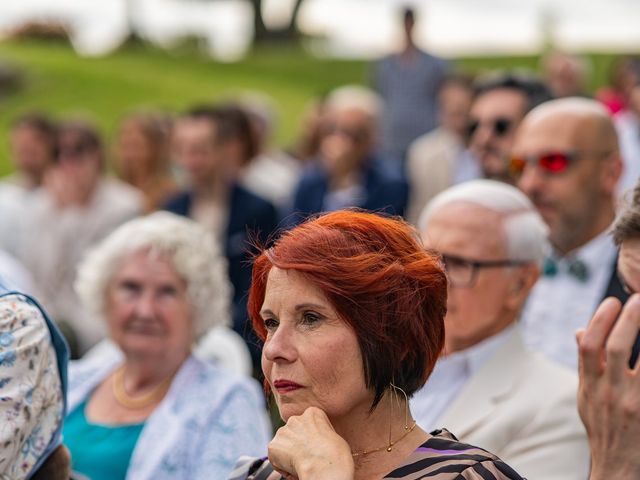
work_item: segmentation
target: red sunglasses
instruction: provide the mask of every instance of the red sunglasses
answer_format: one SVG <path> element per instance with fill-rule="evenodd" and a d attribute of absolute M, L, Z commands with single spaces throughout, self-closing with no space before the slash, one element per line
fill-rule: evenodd
<path fill-rule="evenodd" d="M 565 172 L 570 164 L 576 160 L 577 156 L 576 152 L 549 152 L 539 155 L 517 156 L 511 156 L 509 166 L 512 174 L 516 176 L 521 175 L 528 164 L 537 165 L 543 172 L 551 174 L 557 174 Z"/>
<path fill-rule="evenodd" d="M 612 153 L 611 151 L 571 151 L 567 152 L 555 151 L 539 154 L 541 155 L 516 156 L 512 156 L 509 161 L 509 168 L 511 173 L 516 177 L 521 175 L 528 164 L 536 165 L 543 172 L 551 175 L 560 174 L 566 171 L 571 164 L 581 157 L 587 155 L 602 158 L 606 157 Z"/>

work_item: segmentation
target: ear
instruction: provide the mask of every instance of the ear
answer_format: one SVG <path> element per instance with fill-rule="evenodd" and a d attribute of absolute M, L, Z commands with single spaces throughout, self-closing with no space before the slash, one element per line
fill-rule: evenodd
<path fill-rule="evenodd" d="M 621 177 L 623 169 L 623 163 L 620 155 L 618 151 L 614 151 L 608 158 L 604 160 L 601 173 L 602 175 L 602 184 L 604 189 L 607 194 L 614 194 L 616 191 L 619 179 Z"/>
<path fill-rule="evenodd" d="M 531 290 L 537 281 L 541 272 L 540 267 L 536 264 L 532 263 L 518 267 L 515 267 L 513 274 L 513 280 L 510 286 L 506 302 L 512 308 L 518 311 L 522 308 Z"/>

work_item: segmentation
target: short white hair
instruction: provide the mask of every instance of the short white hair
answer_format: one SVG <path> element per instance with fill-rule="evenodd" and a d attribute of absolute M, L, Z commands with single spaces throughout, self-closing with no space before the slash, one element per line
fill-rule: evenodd
<path fill-rule="evenodd" d="M 187 297 L 193 312 L 193 325 L 195 337 L 199 337 L 212 327 L 230 324 L 230 301 L 232 288 L 228 279 L 226 259 L 221 256 L 219 246 L 211 234 L 193 220 L 167 212 L 157 212 L 130 221 L 122 225 L 90 251 L 79 266 L 74 286 L 81 300 L 90 313 L 101 319 L 106 321 L 106 295 L 109 284 L 122 263 L 124 257 L 142 250 L 149 250 L 151 255 L 158 255 L 168 258 L 177 272 L 187 283 Z"/>
<path fill-rule="evenodd" d="M 420 230 L 424 232 L 434 214 L 446 206 L 458 202 L 470 203 L 500 214 L 503 219 L 502 224 L 509 258 L 515 260 L 528 261 L 542 265 L 551 248 L 548 238 L 548 228 L 542 218 L 526 195 L 515 187 L 497 181 L 484 179 L 465 182 L 447 189 L 434 197 L 421 213 L 418 224 Z"/>
<path fill-rule="evenodd" d="M 365 113 L 375 121 L 379 118 L 382 108 L 383 101 L 379 95 L 369 88 L 358 85 L 347 85 L 335 89 L 329 93 L 325 100 L 324 104 L 327 110 L 337 112 L 348 110 L 357 110 Z"/>

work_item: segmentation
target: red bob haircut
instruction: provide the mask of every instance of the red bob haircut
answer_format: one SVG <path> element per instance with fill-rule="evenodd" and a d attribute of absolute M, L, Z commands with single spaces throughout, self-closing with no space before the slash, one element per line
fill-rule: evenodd
<path fill-rule="evenodd" d="M 302 274 L 322 290 L 339 315 L 355 331 L 363 359 L 366 386 L 375 393 L 372 409 L 376 406 L 392 383 L 411 395 L 425 384 L 442 350 L 444 342 L 444 321 L 447 299 L 447 280 L 439 257 L 424 248 L 415 229 L 402 220 L 354 210 L 343 210 L 316 217 L 284 233 L 271 248 L 263 251 L 254 261 L 248 308 L 256 333 L 263 341 L 266 337 L 266 330 L 260 312 L 264 301 L 267 278 L 272 267 L 294 270 Z"/>

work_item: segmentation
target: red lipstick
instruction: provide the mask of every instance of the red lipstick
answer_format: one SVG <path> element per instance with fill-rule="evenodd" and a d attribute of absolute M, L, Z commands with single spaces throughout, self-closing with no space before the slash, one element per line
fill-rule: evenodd
<path fill-rule="evenodd" d="M 284 379 L 280 379 L 273 382 L 273 386 L 278 393 L 286 393 L 294 391 L 302 387 L 302 386 L 292 381 L 286 380 Z"/>

